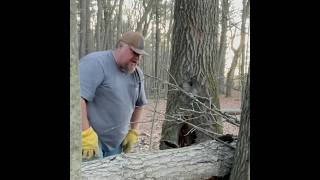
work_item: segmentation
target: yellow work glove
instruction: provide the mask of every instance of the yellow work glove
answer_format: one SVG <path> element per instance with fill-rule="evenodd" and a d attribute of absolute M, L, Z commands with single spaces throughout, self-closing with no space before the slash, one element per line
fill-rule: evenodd
<path fill-rule="evenodd" d="M 88 160 L 90 160 L 95 154 L 96 158 L 98 155 L 98 139 L 97 135 L 91 127 L 86 130 L 82 131 L 82 158 Z"/>
<path fill-rule="evenodd" d="M 133 145 L 137 142 L 138 138 L 138 132 L 134 129 L 130 129 L 126 137 L 122 143 L 122 147 L 125 154 L 126 153 L 130 152 L 131 149 Z"/>

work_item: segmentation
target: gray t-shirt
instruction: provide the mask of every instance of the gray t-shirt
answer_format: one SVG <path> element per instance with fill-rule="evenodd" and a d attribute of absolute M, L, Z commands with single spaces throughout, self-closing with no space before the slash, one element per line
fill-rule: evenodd
<path fill-rule="evenodd" d="M 80 92 L 80 96 L 87 100 L 87 110 L 89 123 L 98 135 L 100 142 L 110 150 L 119 147 L 126 135 L 128 131 L 132 114 L 136 106 L 141 106 L 147 103 L 144 87 L 144 77 L 141 70 L 138 66 L 135 72 L 131 74 L 120 71 L 113 56 L 112 51 L 102 51 L 91 53 L 81 59 L 79 66 Z"/>

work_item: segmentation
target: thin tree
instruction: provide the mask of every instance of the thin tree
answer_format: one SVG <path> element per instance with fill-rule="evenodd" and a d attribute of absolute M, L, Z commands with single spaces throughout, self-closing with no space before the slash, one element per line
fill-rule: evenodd
<path fill-rule="evenodd" d="M 116 38 L 117 37 L 116 39 L 119 39 L 122 32 L 121 26 L 122 24 L 122 8 L 124 0 L 120 0 L 119 5 L 118 17 L 117 24 L 117 34 Z"/>
<path fill-rule="evenodd" d="M 246 30 L 246 22 L 249 15 L 249 13 L 250 7 L 249 9 L 250 4 L 250 0 L 243 0 L 242 4 L 243 4 L 242 22 L 241 27 L 241 42 L 239 43 L 242 43 L 241 54 L 241 63 L 240 70 L 241 94 L 241 99 L 242 99 L 244 91 L 245 83 L 245 65 L 246 55 L 245 51 L 246 47 L 245 44 L 246 34 L 248 34 L 248 32 Z"/>
<path fill-rule="evenodd" d="M 160 11 L 160 6 L 161 0 L 157 0 L 155 4 L 155 8 L 154 6 L 156 13 L 155 12 L 156 22 L 156 38 L 155 45 L 156 43 L 155 50 L 155 77 L 161 76 L 159 74 L 159 66 L 158 68 L 160 57 L 159 59 L 159 54 L 160 34 Z M 157 81 L 155 81 L 155 82 L 156 91 L 155 89 L 156 95 L 155 93 L 156 98 L 155 105 L 155 109 L 157 106 L 159 101 L 160 91 L 160 83 Z M 154 111 L 151 127 L 150 140 L 150 144 L 149 148 L 151 151 L 152 146 L 152 142 L 153 132 L 155 117 L 155 113 Z"/>
<path fill-rule="evenodd" d="M 234 46 L 234 42 L 236 34 L 237 27 L 234 28 L 234 33 L 232 33 L 232 29 L 230 30 L 231 32 L 231 48 L 234 54 L 231 64 L 231 66 L 227 74 L 226 87 L 226 97 L 228 97 L 232 96 L 232 92 L 231 94 L 234 84 L 234 76 L 236 67 L 238 63 L 238 61 L 241 55 L 241 48 L 240 44 L 238 48 L 235 48 Z"/>
<path fill-rule="evenodd" d="M 155 48 L 155 77 L 158 77 L 159 75 L 159 68 L 158 68 L 160 57 L 159 59 L 159 55 L 160 51 L 159 50 L 160 40 L 161 42 L 160 37 L 160 11 L 159 13 L 160 9 L 160 6 L 161 0 L 157 0 L 155 4 L 155 8 L 156 14 L 155 12 L 156 21 L 155 26 L 156 24 L 156 31 Z"/>
<path fill-rule="evenodd" d="M 87 38 L 86 47 L 86 54 L 88 54 L 94 51 L 95 47 L 94 42 L 94 32 L 93 32 L 91 24 L 93 24 L 92 13 L 93 15 L 95 10 L 91 7 L 92 5 L 92 0 L 88 0 L 86 8 L 87 8 L 87 11 L 86 16 L 87 14 L 86 21 L 87 19 L 86 28 L 86 40 Z"/>
<path fill-rule="evenodd" d="M 229 0 L 222 0 L 222 5 L 221 26 L 221 33 L 220 40 L 219 51 L 218 56 L 219 56 L 217 64 L 219 64 L 217 66 L 218 78 L 220 94 L 225 92 L 225 79 L 224 75 L 226 54 L 227 46 L 227 37 L 226 39 L 227 31 L 227 25 L 228 21 L 229 7 L 230 5 Z"/>
<path fill-rule="evenodd" d="M 241 122 L 239 132 L 239 141 L 238 141 L 234 159 L 235 159 L 233 165 L 234 163 L 231 173 L 230 180 L 250 180 L 250 70 L 249 70 L 247 78 L 245 90 L 244 94 L 244 98 L 242 102 Z"/>
<path fill-rule="evenodd" d="M 86 34 L 87 28 L 86 22 L 87 23 L 86 17 L 87 19 L 87 8 L 88 0 L 79 0 L 80 2 L 80 26 L 79 33 L 80 37 L 79 52 L 79 56 L 80 58 L 84 56 L 86 53 L 86 49 L 87 38 Z"/>
<path fill-rule="evenodd" d="M 95 29 L 96 33 L 95 31 L 95 40 L 96 38 L 95 49 L 97 50 L 101 50 L 102 45 L 101 42 L 102 36 L 101 38 L 102 26 L 102 10 L 103 12 L 102 4 L 102 0 L 97 0 L 97 21 Z"/>
<path fill-rule="evenodd" d="M 76 0 L 71 0 L 70 3 L 70 180 L 76 180 L 80 179 L 81 175 L 80 171 L 81 163 L 81 138 L 80 140 L 81 135 L 80 112 L 80 108 L 79 104 L 80 100 L 79 94 L 80 94 L 79 86 L 78 71 L 78 61 L 79 55 L 77 23 L 76 15 L 77 11 Z"/>

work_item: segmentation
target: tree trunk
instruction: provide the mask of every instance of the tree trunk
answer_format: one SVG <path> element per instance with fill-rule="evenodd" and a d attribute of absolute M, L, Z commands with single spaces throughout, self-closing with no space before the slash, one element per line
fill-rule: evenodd
<path fill-rule="evenodd" d="M 227 32 L 227 26 L 229 10 L 229 4 L 228 0 L 222 0 L 222 8 L 221 27 L 221 32 L 219 49 L 218 57 L 219 55 L 218 61 L 219 59 L 217 68 L 218 76 L 219 87 L 220 93 L 224 93 L 225 91 L 225 79 L 224 75 L 225 63 L 225 58 L 227 47 L 227 40 L 226 36 Z"/>
<path fill-rule="evenodd" d="M 226 89 L 226 97 L 228 97 L 232 96 L 232 91 L 234 84 L 234 75 L 236 67 L 238 63 L 238 60 L 241 54 L 240 55 L 241 51 L 240 51 L 241 46 L 239 45 L 238 49 L 234 48 L 234 41 L 236 34 L 236 27 L 233 35 L 232 32 L 232 28 L 231 31 L 231 48 L 234 54 L 230 69 L 229 70 L 227 74 Z"/>
<path fill-rule="evenodd" d="M 114 26 L 114 21 L 112 21 L 112 16 L 110 19 L 110 23 L 108 29 L 109 31 L 108 36 L 107 49 L 111 49 L 112 47 L 112 46 L 114 39 L 114 35 L 113 35 L 115 27 Z"/>
<path fill-rule="evenodd" d="M 91 49 L 90 50 L 91 46 L 91 41 L 92 39 L 91 34 L 92 36 L 91 31 L 90 25 L 91 19 L 91 15 L 90 8 L 91 0 L 87 0 L 86 3 L 87 3 L 86 6 L 86 44 L 85 55 L 89 53 L 90 53 Z"/>
<path fill-rule="evenodd" d="M 236 49 L 238 50 L 234 51 L 234 56 L 232 61 L 231 66 L 229 70 L 227 75 L 226 88 L 226 97 L 231 97 L 232 95 L 232 91 L 234 84 L 234 75 L 235 71 L 238 61 L 240 54 L 240 49 Z"/>
<path fill-rule="evenodd" d="M 87 50 L 86 54 L 88 54 L 94 51 L 95 50 L 94 39 L 94 31 L 90 28 L 89 28 L 88 32 L 88 36 L 87 40 L 88 38 L 87 45 Z M 90 24 L 91 24 L 89 21 L 89 27 L 91 27 Z"/>
<path fill-rule="evenodd" d="M 250 70 L 249 70 L 247 78 L 246 86 L 244 96 L 244 98 L 242 102 L 242 109 L 240 123 L 241 121 L 239 132 L 239 139 L 236 150 L 234 159 L 234 165 L 231 172 L 230 179 L 231 180 L 250 180 Z"/>
<path fill-rule="evenodd" d="M 99 49 L 100 51 L 102 46 L 101 43 L 101 30 L 102 32 L 101 28 L 102 14 L 102 0 L 97 0 L 97 9 L 98 7 L 97 14 L 97 21 L 95 29 L 96 31 L 95 36 L 96 40 L 96 44 L 95 49 L 99 51 Z"/>
<path fill-rule="evenodd" d="M 217 56 L 216 51 L 217 45 L 214 39 L 217 34 L 216 29 L 216 16 L 218 8 L 218 1 L 204 0 L 197 0 L 191 1 L 185 0 L 175 1 L 174 14 L 174 21 L 172 45 L 172 56 L 170 69 L 170 73 L 173 77 L 169 82 L 177 85 L 195 96 L 205 97 L 198 99 L 208 106 L 215 104 L 219 109 L 218 95 L 214 88 L 216 84 L 215 78 L 210 72 L 214 73 L 214 66 L 208 67 L 208 63 L 213 66 L 214 61 Z M 181 92 L 175 91 L 168 89 L 168 97 L 166 110 L 166 114 L 185 120 L 204 129 L 218 133 L 222 133 L 222 127 L 217 125 L 217 120 L 203 109 L 190 98 Z M 174 148 L 188 146 L 195 143 L 202 142 L 211 139 L 198 130 L 191 132 L 192 128 L 188 125 L 183 123 L 178 123 L 168 116 L 165 118 L 172 121 L 164 121 L 162 129 L 162 135 L 160 143 L 160 149 Z M 201 112 L 201 116 L 197 113 L 182 110 L 179 108 L 190 109 Z"/>
<path fill-rule="evenodd" d="M 170 19 L 167 35 L 167 49 L 166 53 L 167 51 L 167 56 L 166 56 L 168 60 L 167 68 L 171 67 L 170 66 L 171 52 L 171 50 L 173 48 L 170 47 L 171 43 L 171 38 L 173 27 L 173 22 L 174 18 L 173 15 L 173 11 L 174 3 L 173 2 L 169 5 L 171 5 L 170 8 Z"/>
<path fill-rule="evenodd" d="M 78 60 L 79 56 L 78 37 L 77 22 L 76 17 L 77 11 L 76 0 L 71 0 L 70 3 L 70 180 L 76 180 L 80 179 L 81 152 L 81 141 L 80 136 L 81 138 L 80 109 L 80 104 L 79 106 L 80 99 L 80 95 L 78 73 Z"/>
<path fill-rule="evenodd" d="M 120 37 L 120 36 L 122 33 L 121 24 L 122 26 L 122 11 L 123 1 L 125 0 L 120 0 L 119 5 L 118 19 L 117 22 L 117 34 L 116 38 L 117 37 L 116 39 L 118 40 Z"/>
<path fill-rule="evenodd" d="M 249 52 L 250 44 L 249 45 L 250 40 L 250 26 L 248 26 L 247 42 L 246 45 L 246 52 L 245 67 L 245 74 L 249 73 L 248 72 L 248 66 L 250 54 L 249 55 L 250 50 Z"/>
<path fill-rule="evenodd" d="M 86 13 L 87 13 L 86 9 L 87 4 L 87 0 L 79 0 L 80 2 L 80 31 L 79 33 L 80 37 L 79 58 L 83 57 L 86 53 L 86 43 L 87 41 L 86 37 L 87 24 L 86 26 L 87 19 L 86 21 L 87 16 Z"/>
<path fill-rule="evenodd" d="M 171 62 L 171 39 L 173 23 L 173 10 L 174 2 L 171 2 L 170 5 L 170 13 L 169 20 L 170 18 L 168 30 L 166 36 L 166 56 L 165 54 L 166 61 L 165 68 L 168 69 L 169 69 Z M 168 86 L 169 85 L 165 84 L 165 92 L 168 92 Z M 166 81 L 169 81 L 169 76 L 170 75 L 166 74 Z M 166 93 L 166 97 L 167 99 L 167 95 Z"/>
<path fill-rule="evenodd" d="M 144 26 L 142 32 L 142 34 L 145 38 L 147 35 L 147 34 L 151 20 L 152 20 L 153 12 L 153 10 L 152 10 L 149 16 L 148 20 L 145 21 Z"/>
<path fill-rule="evenodd" d="M 158 77 L 159 75 L 159 70 L 158 66 L 159 62 L 159 53 L 160 37 L 160 12 L 159 12 L 161 0 L 157 0 L 155 4 L 155 8 L 156 14 L 155 12 L 156 18 L 156 32 L 155 49 L 155 77 Z M 155 81 L 156 83 L 157 85 L 157 81 Z"/>
<path fill-rule="evenodd" d="M 220 108 L 220 104 L 218 96 L 218 86 L 217 77 L 218 73 L 216 69 L 217 62 L 219 58 L 218 49 L 218 44 L 219 24 L 219 0 L 213 0 L 213 7 L 212 14 L 208 14 L 207 16 L 213 16 L 212 19 L 209 18 L 213 25 L 212 30 L 212 36 L 211 42 L 213 47 L 212 48 L 212 57 L 207 57 L 202 65 L 204 67 L 209 66 L 206 68 L 204 68 L 208 81 L 210 94 L 211 94 L 211 101 L 212 99 L 211 105 L 212 103 L 218 108 Z M 217 130 L 215 131 L 222 134 L 222 127 L 215 124 L 213 128 Z M 222 124 L 220 117 L 216 117 L 216 122 Z M 210 44 L 206 45 L 210 47 Z"/>
<path fill-rule="evenodd" d="M 82 180 L 114 179 L 138 180 L 155 179 L 181 179 L 185 180 L 202 179 L 206 179 L 212 176 L 217 176 L 222 177 L 229 174 L 232 166 L 234 150 L 214 140 L 183 148 L 174 149 L 144 153 L 121 154 L 119 155 L 107 157 L 101 160 L 90 161 L 82 163 Z"/>
<path fill-rule="evenodd" d="M 243 0 L 242 4 L 243 4 L 242 22 L 241 25 L 241 40 L 240 42 L 242 47 L 241 50 L 241 66 L 240 70 L 241 94 L 241 100 L 242 100 L 245 84 L 245 80 L 244 67 L 246 55 L 245 54 L 245 44 L 246 30 L 246 21 L 248 17 L 249 13 L 249 5 L 250 1 L 246 0 Z"/>

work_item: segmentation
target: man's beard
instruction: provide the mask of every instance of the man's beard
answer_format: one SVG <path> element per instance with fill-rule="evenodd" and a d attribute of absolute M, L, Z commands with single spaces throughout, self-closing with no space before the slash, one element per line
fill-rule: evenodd
<path fill-rule="evenodd" d="M 128 62 L 130 63 L 127 63 L 123 69 L 126 73 L 130 73 L 130 74 L 134 72 L 136 68 L 136 65 L 132 65 L 132 63 Z"/>

